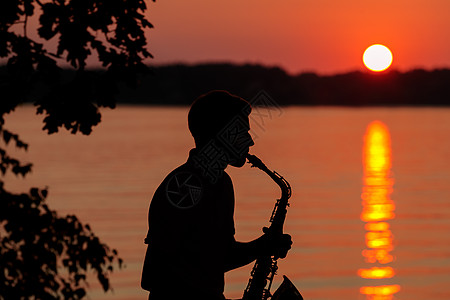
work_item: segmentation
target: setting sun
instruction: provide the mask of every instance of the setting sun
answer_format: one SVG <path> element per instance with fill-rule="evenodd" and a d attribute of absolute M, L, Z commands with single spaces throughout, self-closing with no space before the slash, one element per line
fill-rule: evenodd
<path fill-rule="evenodd" d="M 379 44 L 374 44 L 366 49 L 363 55 L 363 61 L 365 66 L 370 70 L 376 72 L 380 72 L 386 70 L 392 64 L 393 58 L 392 52 L 386 46 Z"/>

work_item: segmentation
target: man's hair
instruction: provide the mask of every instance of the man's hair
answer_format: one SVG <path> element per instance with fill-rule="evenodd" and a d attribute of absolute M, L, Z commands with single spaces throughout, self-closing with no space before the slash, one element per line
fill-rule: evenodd
<path fill-rule="evenodd" d="M 202 95 L 195 100 L 191 106 L 188 116 L 188 126 L 191 133 L 194 138 L 197 147 L 204 146 L 208 141 L 212 139 L 236 117 L 243 117 L 248 118 L 251 111 L 250 103 L 240 97 L 233 95 L 226 91 L 220 90 L 215 90 Z"/>

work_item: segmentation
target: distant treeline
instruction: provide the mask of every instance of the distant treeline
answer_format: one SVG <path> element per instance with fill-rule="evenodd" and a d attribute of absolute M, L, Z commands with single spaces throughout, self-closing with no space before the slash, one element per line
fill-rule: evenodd
<path fill-rule="evenodd" d="M 120 87 L 120 93 L 117 97 L 118 103 L 141 104 L 174 105 L 190 105 L 195 98 L 204 93 L 216 89 L 222 89 L 250 100 L 263 89 L 279 105 L 383 106 L 450 106 L 450 69 L 439 69 L 428 71 L 419 69 L 406 72 L 390 71 L 377 74 L 366 72 L 352 72 L 341 74 L 324 76 L 311 73 L 304 73 L 297 75 L 290 75 L 281 68 L 250 64 L 241 65 L 229 64 L 211 64 L 189 65 L 176 64 L 163 66 L 151 66 L 149 74 L 139 78 L 138 88 L 130 88 L 124 85 Z M 73 71 L 64 71 L 62 77 L 73 77 Z M 4 67 L 0 67 L 0 74 L 5 72 Z"/>
<path fill-rule="evenodd" d="M 307 105 L 386 106 L 410 105 L 415 106 L 450 106 L 450 69 L 442 69 L 430 71 L 420 70 L 415 70 L 403 73 L 394 71 L 378 74 L 359 72 L 353 72 L 329 76 L 320 76 L 313 73 L 305 73 L 293 76 L 278 67 L 267 67 L 259 65 L 203 64 L 194 66 L 182 65 L 172 65 L 152 67 L 152 72 L 140 80 L 139 87 L 135 90 L 124 88 L 119 98 L 121 103 L 138 103 L 178 105 L 188 105 L 201 94 L 214 89 L 224 89 L 249 100 L 262 90 L 266 91 L 278 105 Z"/>

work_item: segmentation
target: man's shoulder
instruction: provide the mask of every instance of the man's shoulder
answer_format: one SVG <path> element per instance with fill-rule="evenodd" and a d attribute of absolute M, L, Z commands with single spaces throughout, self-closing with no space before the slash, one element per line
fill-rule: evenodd
<path fill-rule="evenodd" d="M 200 186 L 204 189 L 215 189 L 221 187 L 233 188 L 233 183 L 230 175 L 223 169 L 219 176 L 212 176 L 206 171 L 195 164 L 196 163 L 188 159 L 188 161 L 180 165 L 169 172 L 161 183 L 159 189 L 166 190 L 168 186 L 179 185 Z"/>

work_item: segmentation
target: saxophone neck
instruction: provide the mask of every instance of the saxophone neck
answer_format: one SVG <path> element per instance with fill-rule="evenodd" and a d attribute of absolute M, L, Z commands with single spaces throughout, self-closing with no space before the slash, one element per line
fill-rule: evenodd
<path fill-rule="evenodd" d="M 261 170 L 265 172 L 273 180 L 278 184 L 282 192 L 282 198 L 289 199 L 291 195 L 291 189 L 290 185 L 284 177 L 279 174 L 279 173 L 275 171 L 271 171 L 256 155 L 248 154 L 247 154 L 246 158 L 252 166 L 252 167 L 256 167 Z"/>

